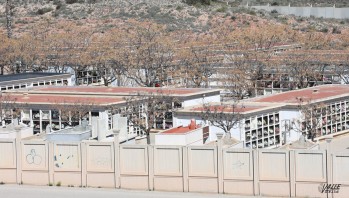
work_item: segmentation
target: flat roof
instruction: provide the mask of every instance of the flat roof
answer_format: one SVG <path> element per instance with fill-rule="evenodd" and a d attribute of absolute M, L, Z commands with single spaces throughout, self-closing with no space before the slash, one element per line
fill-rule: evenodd
<path fill-rule="evenodd" d="M 194 129 L 190 129 L 189 126 L 184 127 L 182 126 L 178 126 L 180 127 L 172 128 L 161 133 L 158 134 L 184 134 L 191 131 L 198 129 L 196 128 Z"/>
<path fill-rule="evenodd" d="M 246 114 L 260 111 L 269 110 L 282 106 L 284 105 L 274 104 L 267 104 L 250 102 L 246 103 L 243 102 L 238 104 L 235 108 L 229 106 L 233 104 L 229 102 L 224 102 L 226 103 L 211 103 L 210 106 L 210 111 L 213 111 L 229 113 L 237 113 Z M 204 111 L 204 107 L 201 105 L 195 105 L 197 106 L 192 106 L 181 109 L 175 112 L 182 113 L 199 113 Z"/>
<path fill-rule="evenodd" d="M 303 89 L 290 91 L 285 92 L 256 98 L 248 99 L 247 100 L 247 101 L 258 102 L 279 103 L 298 104 L 299 102 L 299 98 L 301 98 L 306 101 L 315 102 L 323 101 L 331 99 L 333 99 L 344 96 L 349 96 L 349 85 L 334 85 L 330 84 L 332 85 L 322 85 Z"/>
<path fill-rule="evenodd" d="M 215 111 L 215 110 L 219 112 L 225 112 L 230 113 L 234 112 L 239 113 L 247 112 L 260 109 L 263 108 L 267 107 L 265 106 L 238 106 L 234 108 L 232 107 L 221 105 L 216 105 L 214 104 L 209 107 L 210 109 L 210 111 Z M 188 109 L 191 111 L 197 112 L 201 112 L 205 110 L 205 108 L 201 106 L 192 108 Z"/>
<path fill-rule="evenodd" d="M 19 94 L 14 94 L 9 97 L 17 103 L 26 104 L 51 104 L 49 105 L 55 104 L 59 105 L 60 104 L 66 104 L 71 105 L 76 104 L 97 105 L 108 105 L 120 103 L 125 102 L 125 100 L 121 97 L 101 97 L 95 96 L 91 97 L 81 96 L 73 95 L 75 96 L 69 96 L 47 95 L 35 95 L 27 94 L 29 95 Z"/>
<path fill-rule="evenodd" d="M 41 87 L 34 87 L 27 89 L 11 90 L 7 92 L 28 92 L 38 94 L 49 94 L 72 95 L 103 95 L 124 96 L 137 95 L 138 93 L 153 94 L 160 92 L 171 95 L 176 96 L 188 96 L 216 92 L 220 93 L 220 89 L 196 88 L 166 88 L 144 87 L 106 87 L 84 86 L 60 86 L 62 87 L 54 86 L 43 86 Z"/>
<path fill-rule="evenodd" d="M 41 77 L 46 77 L 60 75 L 67 75 L 67 73 L 56 73 L 38 72 L 32 72 L 30 73 L 22 73 L 16 74 L 0 75 L 0 82 L 15 81 L 20 80 L 24 80 Z"/>

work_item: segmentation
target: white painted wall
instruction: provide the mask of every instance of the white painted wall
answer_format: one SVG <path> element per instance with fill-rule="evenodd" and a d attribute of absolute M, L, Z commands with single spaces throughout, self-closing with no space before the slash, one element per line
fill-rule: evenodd
<path fill-rule="evenodd" d="M 287 121 L 285 120 L 288 120 L 297 124 L 297 119 L 299 119 L 301 115 L 300 111 L 296 109 L 288 109 L 290 110 L 284 109 L 286 110 L 281 110 L 279 116 L 280 114 L 280 118 L 281 125 L 280 127 L 281 135 L 284 131 L 285 133 L 285 124 Z M 286 143 L 290 143 L 290 142 L 298 140 L 301 134 L 301 133 L 294 129 L 292 129 L 288 132 L 290 133 L 286 133 Z M 295 128 L 295 127 L 299 128 L 299 126 L 297 125 L 292 127 Z"/>
<path fill-rule="evenodd" d="M 196 120 L 196 124 L 206 125 L 204 124 L 206 124 L 202 119 L 201 117 L 197 116 L 178 115 L 176 115 L 178 114 L 174 115 L 173 120 L 173 124 L 174 126 L 172 127 L 184 126 L 188 126 L 190 123 L 191 119 L 195 119 Z"/>
<path fill-rule="evenodd" d="M 197 129 L 188 133 L 185 135 L 186 141 L 186 145 L 203 145 L 203 128 L 198 128 L 200 129 Z"/>
<path fill-rule="evenodd" d="M 155 137 L 155 145 L 186 145 L 186 137 L 183 135 L 176 135 L 172 134 L 170 135 L 160 134 L 156 134 Z"/>
<path fill-rule="evenodd" d="M 169 134 L 163 133 L 155 134 L 155 145 L 203 145 L 203 128 L 198 128 L 200 129 L 193 130 L 187 133 L 179 134 Z"/>
<path fill-rule="evenodd" d="M 211 96 L 199 98 L 188 100 L 183 101 L 182 103 L 182 107 L 187 107 L 192 106 L 203 105 L 204 103 L 215 102 L 220 102 L 220 96 L 219 94 L 217 95 Z"/>
<path fill-rule="evenodd" d="M 10 129 L 6 130 L 4 127 L 4 129 L 0 131 L 0 139 L 12 139 L 16 138 L 17 134 L 17 133 L 14 129 Z M 20 131 L 21 135 L 21 138 L 25 138 L 28 137 L 33 136 L 33 128 L 31 127 L 23 127 L 23 129 L 22 127 Z"/>
<path fill-rule="evenodd" d="M 204 121 L 203 121 L 201 117 L 197 116 L 178 115 L 175 115 L 173 119 L 174 127 L 181 126 L 186 126 L 190 124 L 191 119 L 195 119 L 196 120 L 196 124 L 202 124 L 200 125 L 205 126 L 208 124 Z M 217 140 L 217 138 L 216 134 L 219 133 L 223 133 L 225 132 L 221 129 L 217 127 L 213 126 L 209 126 L 209 136 L 208 141 L 213 141 Z M 231 137 L 235 138 L 238 140 L 242 140 L 242 138 L 244 138 L 242 134 L 242 128 L 241 130 L 239 126 L 235 127 L 231 130 Z"/>
<path fill-rule="evenodd" d="M 60 66 L 58 67 L 49 66 L 47 70 L 44 72 L 48 72 L 63 73 L 68 73 L 72 74 L 70 78 L 67 78 L 68 82 L 68 86 L 73 86 L 77 85 L 75 83 L 76 76 L 74 70 L 70 67 L 67 66 L 63 67 Z"/>

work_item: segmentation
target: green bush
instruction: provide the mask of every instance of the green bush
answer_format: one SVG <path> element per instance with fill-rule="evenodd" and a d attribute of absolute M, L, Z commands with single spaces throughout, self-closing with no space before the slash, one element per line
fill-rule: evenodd
<path fill-rule="evenodd" d="M 50 12 L 54 9 L 50 8 L 46 8 L 48 7 L 44 8 L 40 8 L 37 12 L 38 15 L 42 15 L 46 13 Z"/>
<path fill-rule="evenodd" d="M 341 30 L 337 27 L 333 27 L 332 32 L 332 34 L 341 34 Z"/>
<path fill-rule="evenodd" d="M 61 182 L 59 182 L 61 181 L 57 182 L 56 186 L 61 186 Z"/>
<path fill-rule="evenodd" d="M 184 0 L 185 3 L 189 5 L 209 5 L 211 4 L 211 0 Z"/>
<path fill-rule="evenodd" d="M 64 1 L 68 4 L 71 4 L 78 3 L 78 0 L 66 0 Z"/>
<path fill-rule="evenodd" d="M 219 8 L 215 11 L 218 12 L 226 12 L 227 8 L 226 6 L 223 6 Z"/>
<path fill-rule="evenodd" d="M 182 6 L 178 6 L 177 5 L 176 10 L 179 11 L 183 10 L 183 7 Z"/>
<path fill-rule="evenodd" d="M 247 13 L 251 15 L 254 15 L 255 17 L 256 13 L 254 10 L 248 10 L 248 12 Z"/>
<path fill-rule="evenodd" d="M 320 32 L 324 33 L 328 33 L 329 30 L 327 30 L 329 29 L 325 27 L 321 29 Z"/>

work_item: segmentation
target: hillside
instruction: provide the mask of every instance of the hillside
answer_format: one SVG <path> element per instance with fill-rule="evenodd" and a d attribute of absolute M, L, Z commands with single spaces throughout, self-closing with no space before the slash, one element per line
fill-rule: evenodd
<path fill-rule="evenodd" d="M 335 3 L 336 7 L 349 7 L 349 1 L 345 0 L 287 0 L 289 1 L 281 0 L 233 0 L 232 2 L 235 6 L 248 3 L 251 5 L 265 5 L 269 3 L 271 5 L 288 6 L 289 4 L 294 7 L 300 7 L 313 5 L 311 6 L 315 7 L 332 7 Z"/>
<path fill-rule="evenodd" d="M 309 19 L 282 15 L 260 11 L 251 10 L 241 6 L 235 7 L 247 2 L 243 0 L 237 0 L 233 1 L 228 5 L 223 2 L 212 2 L 208 5 L 195 4 L 193 7 L 186 4 L 175 0 L 169 0 L 160 4 L 156 1 L 150 3 L 138 3 L 134 0 L 118 2 L 114 1 L 75 0 L 39 0 L 37 1 L 23 1 L 26 3 L 21 3 L 21 1 L 14 1 L 13 5 L 14 19 L 14 33 L 20 33 L 26 31 L 37 24 L 44 22 L 48 22 L 53 24 L 59 21 L 73 21 L 83 26 L 95 27 L 97 31 L 104 31 L 112 27 L 120 25 L 129 20 L 135 20 L 140 21 L 149 20 L 157 23 L 166 25 L 169 30 L 183 29 L 192 30 L 198 32 L 204 32 L 221 23 L 230 24 L 238 28 L 246 27 L 261 21 L 268 21 L 268 23 L 277 23 L 290 25 L 292 27 L 304 31 L 309 31 L 313 30 L 320 31 L 324 31 L 329 30 L 334 27 L 342 29 L 346 27 L 349 21 L 313 19 Z M 5 3 L 1 3 L 0 8 L 1 17 L 0 22 L 4 28 L 6 23 L 5 14 Z M 255 0 L 251 3 L 257 3 L 276 2 L 281 5 L 282 0 Z M 320 5 L 323 0 L 308 2 L 318 2 Z M 346 1 L 337 1 L 341 3 Z"/>

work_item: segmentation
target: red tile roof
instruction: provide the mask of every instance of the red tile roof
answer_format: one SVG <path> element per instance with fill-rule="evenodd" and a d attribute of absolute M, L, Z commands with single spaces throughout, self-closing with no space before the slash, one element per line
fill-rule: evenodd
<path fill-rule="evenodd" d="M 290 103 L 294 104 L 299 102 L 298 98 L 302 98 L 306 101 L 314 101 L 328 99 L 335 97 L 338 97 L 344 95 L 349 94 L 349 85 L 321 85 L 323 86 L 312 87 L 310 88 L 286 92 L 268 96 L 252 99 L 249 101 L 256 102 L 261 102 L 282 103 Z"/>
<path fill-rule="evenodd" d="M 75 104 L 79 103 L 92 105 L 92 104 L 99 105 L 105 105 L 119 103 L 125 101 L 120 97 L 97 97 L 75 96 L 69 96 L 47 95 L 30 95 L 32 94 L 24 95 L 15 94 L 10 96 L 17 102 L 19 103 L 36 104 L 61 104 L 59 103 L 68 104 Z"/>
<path fill-rule="evenodd" d="M 184 127 L 182 126 L 174 128 L 173 128 L 163 132 L 160 134 L 184 134 L 192 130 L 197 130 L 195 129 L 189 129 L 189 126 Z"/>

